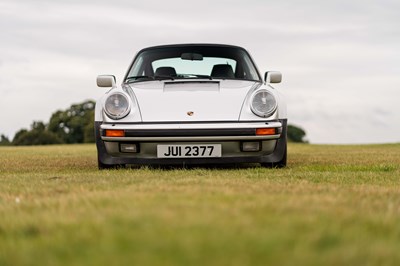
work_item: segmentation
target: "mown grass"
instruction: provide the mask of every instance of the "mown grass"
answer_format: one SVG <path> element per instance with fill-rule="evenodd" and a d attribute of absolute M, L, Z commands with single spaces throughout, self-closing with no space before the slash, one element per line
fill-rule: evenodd
<path fill-rule="evenodd" d="M 0 265 L 400 265 L 400 144 L 353 146 L 306 145 L 290 144 L 287 169 L 266 169 L 253 165 L 213 168 L 163 169 L 143 168 L 98 171 L 94 145 L 76 145 L 33 147 L 0 147 Z"/>

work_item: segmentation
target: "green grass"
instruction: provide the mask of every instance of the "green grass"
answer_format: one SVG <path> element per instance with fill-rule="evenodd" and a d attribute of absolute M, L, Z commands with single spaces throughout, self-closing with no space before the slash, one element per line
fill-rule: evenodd
<path fill-rule="evenodd" d="M 254 165 L 228 168 L 160 169 L 147 168 L 97 171 L 95 145 L 46 146 L 40 147 L 0 147 L 0 265 L 400 265 L 400 144 L 353 146 L 306 145 L 290 144 L 287 169 L 265 169 Z"/>

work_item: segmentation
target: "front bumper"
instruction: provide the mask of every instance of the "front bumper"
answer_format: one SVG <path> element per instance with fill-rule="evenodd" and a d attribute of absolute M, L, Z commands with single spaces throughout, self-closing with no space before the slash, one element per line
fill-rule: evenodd
<path fill-rule="evenodd" d="M 284 156 L 286 148 L 287 119 L 264 122 L 239 122 L 234 123 L 230 122 L 222 123 L 152 123 L 120 124 L 108 124 L 100 122 L 95 122 L 95 132 L 99 163 L 106 165 L 129 164 L 178 164 L 182 165 L 187 164 L 241 163 L 274 163 L 280 161 Z M 191 145 L 214 144 L 221 144 L 222 148 L 222 156 L 214 158 L 157 158 L 157 144 L 184 144 Z M 241 146 L 243 142 L 250 142 L 259 142 L 261 147 L 259 151 L 246 152 L 242 150 Z M 121 152 L 121 144 L 134 144 L 138 145 L 138 153 L 133 153 Z M 257 135 L 256 133 L 259 128 L 275 129 L 275 133 L 267 135 Z M 123 136 L 108 136 L 107 131 L 123 131 Z"/>

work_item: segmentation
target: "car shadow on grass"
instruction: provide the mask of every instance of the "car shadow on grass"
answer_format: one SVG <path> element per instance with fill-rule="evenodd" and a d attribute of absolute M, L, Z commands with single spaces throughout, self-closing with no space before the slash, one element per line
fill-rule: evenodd
<path fill-rule="evenodd" d="M 140 165 L 127 165 L 121 168 L 134 169 L 144 169 L 142 168 L 157 170 L 187 170 L 200 169 L 227 170 L 243 169 L 264 168 L 274 168 L 272 167 L 264 167 L 257 163 L 242 163 L 238 164 L 199 164 L 177 165 L 144 165 L 146 166 Z"/>

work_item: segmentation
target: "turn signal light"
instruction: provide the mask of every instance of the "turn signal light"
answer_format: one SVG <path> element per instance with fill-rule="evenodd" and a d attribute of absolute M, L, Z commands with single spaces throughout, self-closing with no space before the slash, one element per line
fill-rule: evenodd
<path fill-rule="evenodd" d="M 106 130 L 105 135 L 107 137 L 124 137 L 125 135 L 125 134 L 124 130 Z"/>
<path fill-rule="evenodd" d="M 259 128 L 257 129 L 256 130 L 256 135 L 275 135 L 276 133 L 276 129 L 274 128 Z"/>

